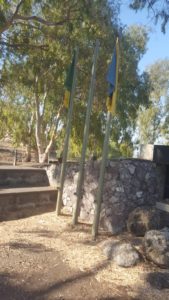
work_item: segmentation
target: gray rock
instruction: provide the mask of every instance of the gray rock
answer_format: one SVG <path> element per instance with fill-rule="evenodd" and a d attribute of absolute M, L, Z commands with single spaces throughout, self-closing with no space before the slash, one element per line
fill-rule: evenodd
<path fill-rule="evenodd" d="M 135 265 L 140 261 L 140 257 L 139 254 L 135 248 L 129 243 L 124 243 L 120 245 L 115 247 L 115 249 L 113 252 L 113 259 L 115 263 L 119 266 L 124 267 L 130 267 Z"/>
<path fill-rule="evenodd" d="M 126 243 L 118 241 L 114 241 L 110 242 L 110 240 L 108 243 L 104 245 L 103 250 L 104 256 L 105 254 L 108 259 L 112 259 L 115 264 L 122 267 L 130 267 L 135 265 L 140 262 L 140 256 L 138 252 L 130 243 Z"/>
<path fill-rule="evenodd" d="M 136 167 L 133 165 L 129 165 L 128 168 L 131 175 L 133 175 L 135 172 Z"/>
<path fill-rule="evenodd" d="M 136 193 L 136 196 L 139 198 L 141 198 L 143 194 L 143 191 L 140 191 Z"/>
<path fill-rule="evenodd" d="M 147 274 L 146 279 L 147 282 L 154 288 L 159 290 L 168 289 L 169 289 L 169 275 L 168 270 L 164 270 L 160 272 L 158 271 L 154 272 L 154 271 Z"/>
<path fill-rule="evenodd" d="M 113 235 L 115 235 L 123 231 L 123 230 L 125 226 L 124 220 L 119 218 L 121 217 L 120 216 L 113 213 L 113 219 L 112 216 L 107 216 L 107 215 L 103 217 L 101 215 L 100 222 L 100 226 L 105 230 L 109 232 Z"/>
<path fill-rule="evenodd" d="M 112 246 L 114 242 L 108 240 L 107 242 L 107 240 L 105 241 L 101 244 L 102 251 L 103 249 L 103 253 L 107 258 L 108 259 L 112 259 Z"/>
<path fill-rule="evenodd" d="M 169 268 L 169 228 L 165 228 L 161 230 L 152 230 L 147 232 L 144 238 L 144 243 L 145 253 L 147 258 L 152 261 L 156 264 L 161 267 Z"/>
<path fill-rule="evenodd" d="M 153 229 L 159 229 L 160 227 L 160 215 L 159 211 L 155 208 L 149 207 L 143 206 L 145 207 L 138 207 L 132 211 L 129 215 L 127 222 L 127 227 L 128 231 L 137 236 L 144 236 L 146 232 L 147 231 Z"/>

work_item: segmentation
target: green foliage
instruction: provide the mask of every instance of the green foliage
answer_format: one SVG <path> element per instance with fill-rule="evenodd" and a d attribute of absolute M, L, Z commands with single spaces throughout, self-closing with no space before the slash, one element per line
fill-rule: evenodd
<path fill-rule="evenodd" d="M 46 0 L 40 1 L 31 0 L 23 2 L 19 9 L 20 18 L 15 17 L 8 27 L 6 22 L 10 15 L 15 12 L 18 1 L 3 1 L 3 8 L 4 20 L 2 26 L 1 42 L 6 40 L 6 44 L 0 43 L 2 58 L 0 83 L 1 91 L 1 100 L 0 105 L 1 115 L 7 119 L 1 119 L 1 129 L 5 128 L 13 138 L 14 143 L 28 143 L 35 147 L 35 135 L 37 111 L 39 112 L 39 125 L 41 145 L 43 149 L 49 144 L 56 121 L 56 116 L 63 101 L 65 72 L 72 59 L 73 49 L 78 45 L 80 49 L 76 98 L 74 100 L 74 110 L 72 128 L 70 156 L 80 156 L 81 148 L 91 72 L 93 49 L 97 38 L 100 42 L 100 49 L 97 70 L 97 77 L 93 109 L 91 118 L 88 157 L 94 152 L 101 156 L 105 127 L 107 84 L 105 79 L 108 66 L 112 55 L 118 28 L 118 17 L 119 5 L 118 1 L 99 0 L 89 1 Z M 146 73 L 140 75 L 138 71 L 138 64 L 146 49 L 148 34 L 145 28 L 136 26 L 129 28 L 124 32 L 121 41 L 121 52 L 119 76 L 119 93 L 117 107 L 117 114 L 112 123 L 111 143 L 116 145 L 116 153 L 120 155 L 131 155 L 132 147 L 132 138 L 136 125 L 137 112 L 140 106 L 148 106 L 149 84 L 149 79 Z M 56 133 L 55 141 L 58 151 L 62 151 L 65 125 L 67 115 L 65 110 L 60 117 L 60 125 Z M 35 15 L 36 11 L 36 18 L 29 18 Z M 35 100 L 38 100 L 38 109 Z M 5 134 L 3 129 L 1 135 Z M 9 121 L 4 125 L 8 118 Z"/>
<path fill-rule="evenodd" d="M 162 60 L 155 63 L 149 67 L 147 71 L 148 71 L 151 84 L 150 103 L 149 107 L 146 109 L 142 107 L 139 111 L 138 116 L 139 137 L 140 143 L 145 144 L 149 143 L 153 144 L 161 139 L 164 143 L 167 137 L 168 127 L 169 129 L 168 114 L 169 111 L 168 106 L 168 102 L 169 80 L 168 82 L 169 74 L 169 60 Z"/>
<path fill-rule="evenodd" d="M 161 0 L 163 1 L 155 0 L 132 0 L 130 4 L 130 7 L 136 11 L 141 10 L 146 7 L 151 14 L 151 18 L 155 21 L 156 24 L 159 20 L 161 23 L 161 29 L 163 33 L 165 33 L 167 24 L 168 24 L 169 18 L 169 4 L 168 0 Z"/>
<path fill-rule="evenodd" d="M 119 89 L 117 105 L 117 116 L 114 118 L 112 126 L 112 140 L 118 144 L 119 150 L 121 144 L 130 145 L 130 154 L 133 148 L 132 143 L 132 138 L 136 129 L 136 125 L 137 113 L 140 107 L 147 107 L 149 102 L 150 82 L 149 77 L 147 73 L 139 74 L 138 69 L 138 64 L 141 58 L 144 54 L 146 50 L 146 43 L 148 38 L 146 28 L 137 26 L 132 26 L 126 30 L 121 42 L 121 58 L 120 62 L 119 83 Z M 125 151 L 121 151 L 123 152 L 123 156 Z"/>
<path fill-rule="evenodd" d="M 160 126 L 161 120 L 160 107 L 158 106 L 154 106 L 154 104 L 152 104 L 149 108 L 140 110 L 138 114 L 138 118 L 139 136 L 140 144 L 155 144 L 155 143 L 159 137 L 160 133 Z"/>

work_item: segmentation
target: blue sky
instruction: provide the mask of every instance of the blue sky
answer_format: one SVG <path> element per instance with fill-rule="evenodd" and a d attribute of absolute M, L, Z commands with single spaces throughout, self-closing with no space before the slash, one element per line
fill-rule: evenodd
<path fill-rule="evenodd" d="M 168 58 L 169 60 L 169 25 L 168 27 L 165 34 L 162 33 L 160 28 L 160 24 L 155 25 L 152 20 L 148 15 L 148 11 L 145 9 L 136 13 L 136 12 L 128 8 L 128 4 L 130 1 L 125 0 L 123 1 L 122 1 L 120 18 L 121 16 L 121 22 L 129 26 L 134 24 L 145 25 L 152 29 L 151 30 L 149 37 L 149 41 L 147 47 L 147 52 L 141 60 L 139 65 L 140 71 L 142 71 L 149 65 L 160 59 L 163 59 Z"/>

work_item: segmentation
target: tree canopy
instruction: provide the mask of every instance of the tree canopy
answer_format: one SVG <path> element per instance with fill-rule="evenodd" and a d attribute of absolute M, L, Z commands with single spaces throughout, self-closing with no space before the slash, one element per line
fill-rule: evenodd
<path fill-rule="evenodd" d="M 164 59 L 166 60 L 161 60 L 156 62 L 150 66 L 147 71 L 148 72 L 151 84 L 151 89 L 149 107 L 146 109 L 145 107 L 141 107 L 138 114 L 138 118 L 139 136 L 140 143 L 145 144 L 149 143 L 152 144 L 159 142 L 166 143 L 168 144 L 169 120 L 168 116 L 169 114 L 169 108 L 168 104 L 169 100 L 169 79 L 168 81 L 169 75 L 169 59 Z"/>
<path fill-rule="evenodd" d="M 136 11 L 141 10 L 146 7 L 151 15 L 151 18 L 156 22 L 154 23 L 160 22 L 161 24 L 161 29 L 163 33 L 165 33 L 167 25 L 169 21 L 169 1 L 167 0 L 132 0 L 130 4 L 130 7 Z"/>
<path fill-rule="evenodd" d="M 83 132 L 91 70 L 93 51 L 96 39 L 100 40 L 100 46 L 94 104 L 91 119 L 89 146 L 89 152 L 97 151 L 101 153 L 105 125 L 106 107 L 107 83 L 105 79 L 108 66 L 112 55 L 116 37 L 119 31 L 119 22 L 118 18 L 119 8 L 119 1 L 98 0 L 92 1 L 88 0 L 82 1 L 53 0 L 43 1 L 36 0 L 8 1 L 0 1 L 2 15 L 0 45 L 1 49 L 0 80 L 0 137 L 4 136 L 5 132 L 9 133 L 15 144 L 24 144 L 38 150 L 39 158 L 42 162 L 54 144 L 58 151 L 62 151 L 65 124 L 67 115 L 63 108 L 64 82 L 67 68 L 71 61 L 73 50 L 77 45 L 80 49 L 78 65 L 78 76 L 71 137 L 71 155 L 78 156 L 81 150 Z M 141 105 L 148 106 L 149 80 L 146 73 L 140 74 L 138 70 L 138 64 L 146 49 L 148 34 L 144 27 L 134 26 L 125 30 L 122 35 L 120 45 L 119 95 L 117 109 L 117 115 L 112 124 L 112 142 L 121 154 L 125 154 L 126 148 L 129 154 L 132 150 L 132 136 L 136 125 L 137 111 Z"/>

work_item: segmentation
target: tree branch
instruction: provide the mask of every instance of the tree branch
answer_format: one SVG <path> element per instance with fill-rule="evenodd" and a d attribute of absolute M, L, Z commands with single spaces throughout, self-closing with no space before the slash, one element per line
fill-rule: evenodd
<path fill-rule="evenodd" d="M 12 17 L 12 21 L 18 13 L 21 6 L 25 0 L 21 0 L 16 7 L 16 9 Z"/>
<path fill-rule="evenodd" d="M 43 19 L 43 18 L 36 16 L 28 16 L 16 15 L 14 18 L 14 20 L 32 21 L 33 21 L 44 24 L 44 25 L 49 26 L 58 26 L 62 25 L 70 20 L 70 19 L 71 18 L 67 17 L 64 19 L 57 22 L 55 22 Z"/>
<path fill-rule="evenodd" d="M 3 41 L 0 40 L 0 45 L 7 46 L 5 47 L 18 48 L 22 48 L 20 47 L 27 48 L 35 48 L 41 50 L 47 50 L 48 46 L 49 45 L 38 45 L 34 44 L 20 43 L 11 43 L 13 44 Z"/>
<path fill-rule="evenodd" d="M 5 22 L 7 23 L 4 24 L 4 26 L 2 26 L 0 30 L 0 34 L 1 34 L 5 31 L 9 29 L 8 28 L 12 25 L 13 21 L 18 13 L 21 6 L 25 0 L 21 0 L 16 7 L 15 11 L 11 18 Z"/>
<path fill-rule="evenodd" d="M 49 153 L 51 148 L 52 148 L 56 135 L 56 133 L 58 126 L 60 118 L 61 112 L 62 114 L 63 104 L 61 104 L 61 106 L 59 108 L 57 115 L 55 124 L 53 124 L 52 132 L 51 134 L 51 138 L 45 150 L 43 160 L 45 161 L 47 159 L 48 153 Z"/>
<path fill-rule="evenodd" d="M 29 28 L 41 31 L 43 30 L 39 27 L 34 25 L 33 25 L 29 23 L 25 23 L 21 21 L 22 22 L 17 21 L 12 24 L 15 26 L 19 25 L 22 26 L 27 26 Z"/>
<path fill-rule="evenodd" d="M 42 113 L 41 114 L 41 118 L 43 118 L 45 111 L 46 106 L 47 92 L 46 84 L 45 83 L 44 90 L 44 95 L 42 100 L 43 104 Z"/>

